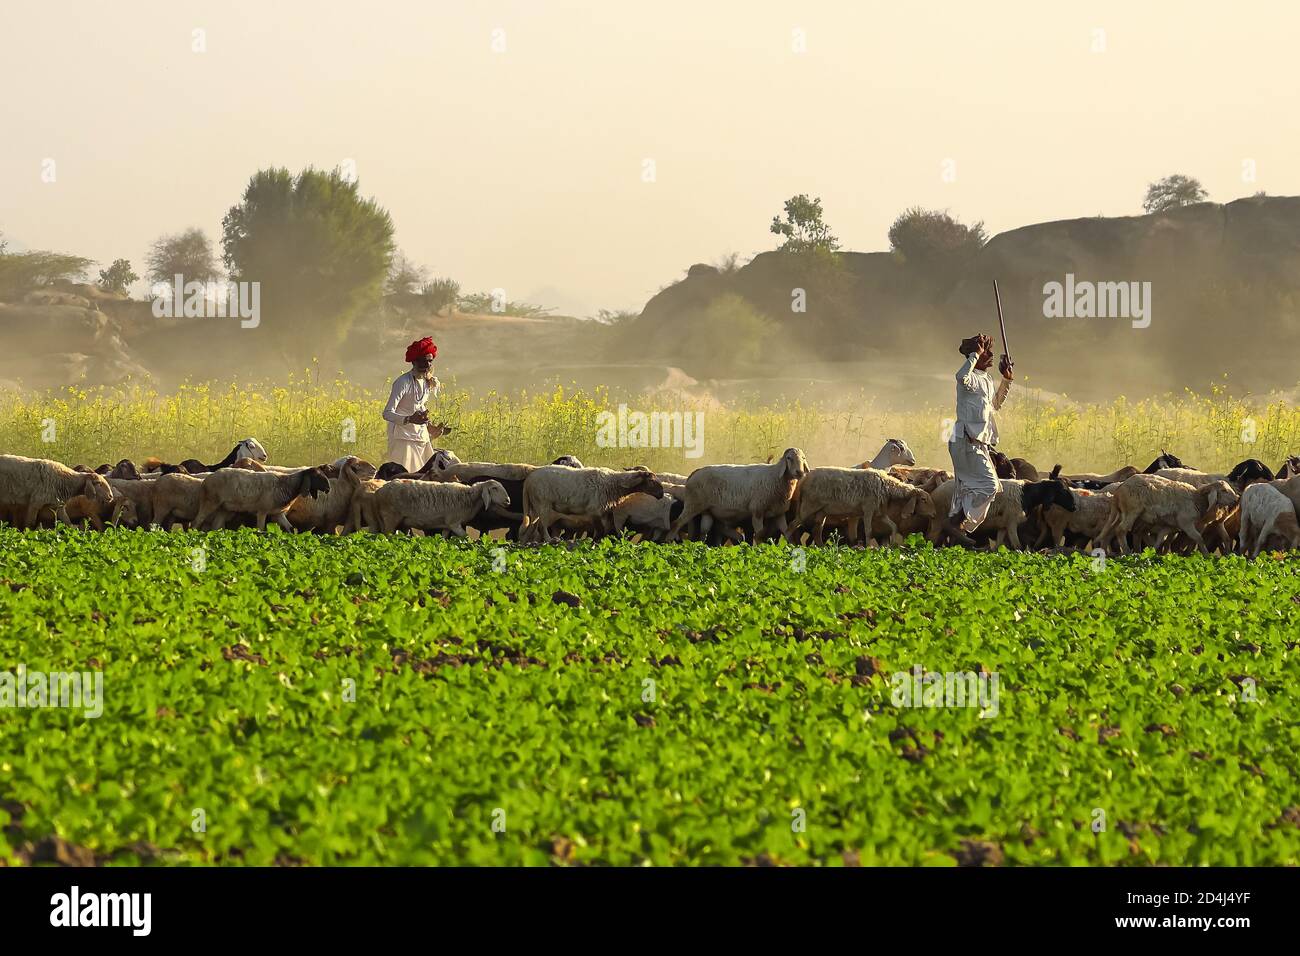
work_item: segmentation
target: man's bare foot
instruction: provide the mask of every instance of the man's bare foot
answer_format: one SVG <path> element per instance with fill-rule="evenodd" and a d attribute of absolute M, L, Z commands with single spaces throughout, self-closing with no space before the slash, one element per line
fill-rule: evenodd
<path fill-rule="evenodd" d="M 944 530 L 952 542 L 964 548 L 971 549 L 978 547 L 974 539 L 967 535 L 961 530 L 959 521 L 951 519 L 945 525 Z"/>

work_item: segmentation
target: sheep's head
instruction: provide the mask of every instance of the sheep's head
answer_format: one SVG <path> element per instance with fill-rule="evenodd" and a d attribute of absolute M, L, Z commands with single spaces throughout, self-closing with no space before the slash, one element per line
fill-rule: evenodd
<path fill-rule="evenodd" d="M 584 468 L 583 464 L 576 456 L 570 455 L 561 455 L 551 463 L 553 464 L 573 468 Z"/>
<path fill-rule="evenodd" d="M 785 477 L 791 480 L 797 480 L 805 476 L 809 469 L 808 464 L 803 452 L 797 448 L 788 448 L 782 456 L 781 463 Z"/>
<path fill-rule="evenodd" d="M 639 466 L 628 470 L 626 474 L 632 479 L 623 494 L 644 493 L 661 500 L 665 493 L 662 483 L 650 472 Z"/>
<path fill-rule="evenodd" d="M 121 459 L 110 472 L 108 477 L 119 479 L 134 480 L 139 479 L 139 475 L 135 464 L 129 459 Z"/>
<path fill-rule="evenodd" d="M 206 464 L 196 459 L 184 459 L 180 464 L 180 468 L 186 473 L 195 474 L 203 473 L 209 470 Z"/>
<path fill-rule="evenodd" d="M 1222 510 L 1229 510 L 1239 502 L 1239 496 L 1235 489 L 1226 481 L 1220 480 L 1207 484 L 1198 490 L 1204 499 L 1203 516 Z"/>
<path fill-rule="evenodd" d="M 1028 513 L 1032 508 L 1057 506 L 1071 512 L 1076 511 L 1076 502 L 1065 481 L 1058 477 L 1045 479 L 1035 482 L 1026 482 L 1022 497 L 1023 510 Z"/>
<path fill-rule="evenodd" d="M 1261 461 L 1257 459 L 1247 459 L 1237 464 L 1228 475 L 1228 480 L 1238 492 L 1253 483 L 1263 481 L 1270 481 L 1274 479 L 1273 472 Z"/>
<path fill-rule="evenodd" d="M 989 449 L 990 458 L 994 466 L 997 477 L 1001 479 L 1011 479 L 1015 478 L 1015 471 L 1006 455 L 994 449 Z"/>
<path fill-rule="evenodd" d="M 908 503 L 904 506 L 903 513 L 904 518 L 915 516 L 930 518 L 935 517 L 937 513 L 932 497 L 927 491 L 917 488 L 913 493 Z"/>
<path fill-rule="evenodd" d="M 113 499 L 113 523 L 120 526 L 136 527 L 139 522 L 138 509 L 133 499 L 123 497 Z"/>
<path fill-rule="evenodd" d="M 340 472 L 345 477 L 350 477 L 353 481 L 358 482 L 374 478 L 376 474 L 376 467 L 366 460 L 353 456 L 349 456 L 340 463 Z"/>
<path fill-rule="evenodd" d="M 85 495 L 90 501 L 100 505 L 106 505 L 110 503 L 113 497 L 113 490 L 104 476 L 92 473 L 85 475 L 82 485 L 81 494 Z"/>
<path fill-rule="evenodd" d="M 1285 461 L 1279 470 L 1277 478 L 1288 478 L 1300 475 L 1300 456 L 1290 455 Z"/>
<path fill-rule="evenodd" d="M 915 465 L 915 457 L 910 448 L 903 439 L 891 438 L 886 441 L 884 449 L 888 456 L 889 465 L 905 465 L 910 466 Z"/>
<path fill-rule="evenodd" d="M 330 488 L 329 480 L 322 467 L 315 467 L 299 472 L 303 477 L 300 493 L 314 499 L 321 493 L 329 494 Z"/>
<path fill-rule="evenodd" d="M 112 471 L 112 467 L 105 463 L 94 469 L 94 473 L 104 476 L 110 475 Z"/>
<path fill-rule="evenodd" d="M 377 479 L 385 481 L 391 480 L 399 475 L 405 474 L 406 470 L 404 466 L 396 462 L 384 462 L 378 469 L 375 476 Z"/>
<path fill-rule="evenodd" d="M 451 451 L 443 449 L 437 449 L 422 470 L 427 474 L 433 473 L 440 477 L 453 466 L 460 463 L 460 459 Z"/>
<path fill-rule="evenodd" d="M 183 466 L 172 464 L 164 463 L 159 466 L 159 472 L 162 474 L 188 474 L 188 472 Z"/>
<path fill-rule="evenodd" d="M 501 482 L 496 480 L 488 480 L 478 484 L 478 489 L 484 508 L 489 509 L 495 508 L 504 509 L 510 505 L 510 497 Z"/>
<path fill-rule="evenodd" d="M 1161 469 L 1170 468 L 1182 468 L 1187 467 L 1178 457 L 1172 454 L 1168 453 L 1162 448 L 1160 454 L 1143 473 L 1148 474 L 1153 474 Z"/>
<path fill-rule="evenodd" d="M 235 458 L 251 458 L 260 462 L 265 462 L 269 459 L 266 450 L 255 438 L 250 437 L 241 441 L 235 446 L 234 453 Z"/>

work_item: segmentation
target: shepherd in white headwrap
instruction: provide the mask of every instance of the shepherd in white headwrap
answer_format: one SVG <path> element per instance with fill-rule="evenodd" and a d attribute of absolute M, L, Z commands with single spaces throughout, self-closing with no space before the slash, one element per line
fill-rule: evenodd
<path fill-rule="evenodd" d="M 432 445 L 427 406 L 429 399 L 437 396 L 441 385 L 433 372 L 433 363 L 438 350 L 430 337 L 412 342 L 406 352 L 406 359 L 411 365 L 411 370 L 401 375 L 394 381 L 388 402 L 383 412 L 387 425 L 388 448 L 387 459 L 403 465 L 408 472 L 418 471 L 433 455 L 435 450 Z M 445 426 L 435 425 L 432 437 L 439 437 L 447 432 Z"/>
<path fill-rule="evenodd" d="M 989 452 L 997 444 L 998 432 L 994 411 L 1002 407 L 1013 378 L 1013 365 L 1005 354 L 1000 361 L 1001 381 L 995 385 L 987 370 L 993 363 L 993 343 L 989 336 L 981 334 L 962 341 L 960 349 L 967 359 L 956 374 L 956 421 L 948 444 L 957 483 L 945 529 L 952 538 L 964 546 L 974 546 L 975 542 L 969 536 L 983 521 L 1000 487 Z"/>

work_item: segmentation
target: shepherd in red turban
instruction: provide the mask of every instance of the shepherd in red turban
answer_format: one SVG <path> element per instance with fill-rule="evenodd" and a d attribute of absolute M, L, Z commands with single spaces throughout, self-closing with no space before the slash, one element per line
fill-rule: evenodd
<path fill-rule="evenodd" d="M 423 356 L 428 355 L 431 359 L 437 357 L 437 348 L 431 337 L 425 337 L 410 344 L 406 350 L 405 359 L 408 363 L 413 363 Z"/>
<path fill-rule="evenodd" d="M 445 426 L 435 425 L 431 436 L 427 407 L 429 399 L 438 395 L 441 386 L 433 371 L 433 364 L 438 350 L 431 337 L 425 337 L 409 344 L 405 354 L 406 361 L 411 364 L 411 370 L 398 377 L 394 382 L 383 416 L 387 422 L 388 446 L 387 459 L 402 464 L 409 473 L 419 469 L 435 454 L 430 437 L 439 437 L 447 432 Z"/>

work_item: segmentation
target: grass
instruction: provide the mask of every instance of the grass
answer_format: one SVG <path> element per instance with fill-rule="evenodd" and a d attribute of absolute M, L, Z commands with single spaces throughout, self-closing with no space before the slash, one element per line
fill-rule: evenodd
<path fill-rule="evenodd" d="M 953 414 L 950 406 L 887 414 L 866 401 L 851 409 L 796 402 L 773 408 L 707 405 L 677 394 L 627 398 L 604 390 L 469 394 L 452 386 L 430 411 L 457 429 L 446 442 L 464 460 L 548 462 L 560 454 L 575 454 L 587 464 L 622 466 L 638 462 L 663 471 L 687 471 L 704 463 L 761 461 L 793 445 L 803 448 L 813 464 L 850 464 L 872 457 L 888 437 L 904 437 L 922 464 L 949 465 L 944 432 Z M 345 381 L 321 382 L 309 374 L 282 385 L 189 385 L 165 395 L 144 387 L 69 389 L 45 393 L 0 392 L 0 446 L 5 452 L 93 465 L 124 457 L 217 460 L 244 436 L 257 436 L 277 463 L 312 464 L 356 453 L 379 464 L 385 455 L 385 425 L 379 414 L 386 397 Z M 1045 470 L 1059 460 L 1070 470 L 1110 470 L 1128 462 L 1143 467 L 1164 448 L 1203 470 L 1225 470 L 1246 457 L 1258 458 L 1275 468 L 1287 454 L 1300 450 L 1300 410 L 1286 402 L 1246 403 L 1219 390 L 1209 395 L 1187 394 L 1155 400 L 1076 406 L 1050 400 L 1031 390 L 1018 391 L 999 416 L 1003 451 L 1029 459 Z M 674 448 L 605 448 L 597 444 L 597 415 L 626 400 L 634 411 L 704 412 L 704 456 L 693 460 Z"/>
<path fill-rule="evenodd" d="M 1089 559 L 928 549 L 792 551 L 782 545 L 712 549 L 625 544 L 496 551 L 496 544 L 398 536 L 349 539 L 242 532 L 0 532 L 0 670 L 102 672 L 102 716 L 61 708 L 0 710 L 0 866 L 52 855 L 123 864 L 885 864 L 1300 864 L 1300 705 L 1293 676 L 1300 611 L 1294 562 L 1140 556 L 1093 567 Z M 996 709 L 899 706 L 897 676 L 921 670 L 997 675 Z"/>

